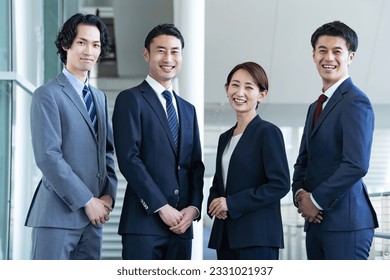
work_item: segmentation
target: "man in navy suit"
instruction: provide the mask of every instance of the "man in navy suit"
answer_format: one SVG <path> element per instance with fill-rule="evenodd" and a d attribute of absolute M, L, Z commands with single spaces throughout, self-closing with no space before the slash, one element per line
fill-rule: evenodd
<path fill-rule="evenodd" d="M 121 92 L 116 99 L 113 116 L 114 137 L 119 167 L 128 183 L 124 200 L 119 227 L 123 247 L 122 254 L 123 259 L 190 259 L 193 235 L 192 222 L 200 219 L 201 209 L 204 171 L 196 112 L 194 106 L 177 95 L 172 89 L 172 80 L 180 70 L 182 62 L 183 36 L 173 24 L 161 24 L 151 30 L 145 39 L 144 58 L 149 66 L 149 74 L 140 85 Z M 171 129 L 170 124 L 173 119 L 176 124 L 176 129 Z M 165 94 L 170 95 L 171 105 L 165 98 Z"/>
<path fill-rule="evenodd" d="M 348 67 L 354 58 L 358 43 L 357 35 L 351 28 L 339 21 L 335 21 L 323 25 L 314 32 L 311 38 L 311 42 L 313 49 L 313 59 L 323 83 L 322 92 L 324 96 L 310 106 L 308 111 L 298 157 L 295 165 L 292 187 L 295 203 L 301 216 L 305 219 L 306 243 L 307 259 L 367 259 L 374 233 L 374 228 L 379 227 L 376 214 L 369 199 L 367 189 L 362 179 L 368 171 L 374 127 L 374 113 L 368 97 L 358 88 L 354 85 L 348 73 Z"/>

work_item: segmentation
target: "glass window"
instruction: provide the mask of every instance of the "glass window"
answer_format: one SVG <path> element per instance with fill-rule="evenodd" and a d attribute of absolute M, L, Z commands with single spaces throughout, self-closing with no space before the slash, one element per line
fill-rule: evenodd
<path fill-rule="evenodd" d="M 10 59 L 9 61 L 10 53 L 10 38 L 9 33 L 10 35 L 9 12 L 9 1 L 0 0 L 0 71 L 5 71 L 9 70 L 10 66 Z"/>
<path fill-rule="evenodd" d="M 9 195 L 10 185 L 9 181 L 10 177 L 10 134 L 10 121 L 11 83 L 8 81 L 0 81 L 0 259 L 6 259 L 7 257 L 8 246 L 9 218 Z"/>

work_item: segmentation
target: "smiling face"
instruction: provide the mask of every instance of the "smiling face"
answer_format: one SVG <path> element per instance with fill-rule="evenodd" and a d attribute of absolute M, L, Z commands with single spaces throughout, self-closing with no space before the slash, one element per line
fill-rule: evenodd
<path fill-rule="evenodd" d="M 145 47 L 144 52 L 144 57 L 145 61 L 149 63 L 149 75 L 157 81 L 167 89 L 170 85 L 172 80 L 179 72 L 181 68 L 182 60 L 182 52 L 181 41 L 174 36 L 168 35 L 159 35 L 153 39 L 149 47 L 150 51 L 148 51 Z"/>
<path fill-rule="evenodd" d="M 63 48 L 67 52 L 66 69 L 74 75 L 84 83 L 87 76 L 88 72 L 93 68 L 97 61 L 99 57 L 101 52 L 100 33 L 99 29 L 95 26 L 83 24 L 79 24 L 77 27 L 77 32 L 75 37 L 70 48 L 69 49 Z"/>
<path fill-rule="evenodd" d="M 355 52 L 349 52 L 345 39 L 340 37 L 323 35 L 318 38 L 315 48 L 313 51 L 313 59 L 316 65 L 318 71 L 322 79 L 323 83 L 323 91 L 327 90 L 328 88 L 347 75 L 348 75 L 348 67 L 354 58 Z"/>
<path fill-rule="evenodd" d="M 238 69 L 233 75 L 231 80 L 228 85 L 226 89 L 229 102 L 232 108 L 238 113 L 245 113 L 256 114 L 256 110 L 257 104 L 263 100 L 267 93 L 267 91 L 260 91 L 259 86 L 258 86 L 249 72 L 243 69 Z"/>

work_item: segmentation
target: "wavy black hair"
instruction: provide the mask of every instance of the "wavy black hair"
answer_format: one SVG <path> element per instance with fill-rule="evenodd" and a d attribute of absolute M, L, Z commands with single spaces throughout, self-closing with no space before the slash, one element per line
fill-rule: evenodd
<path fill-rule="evenodd" d="M 67 57 L 67 52 L 63 48 L 69 49 L 73 42 L 77 32 L 77 27 L 79 24 L 83 24 L 95 26 L 99 29 L 100 33 L 100 37 L 101 49 L 100 57 L 104 57 L 110 50 L 111 46 L 111 41 L 108 29 L 102 20 L 96 15 L 88 14 L 77 13 L 71 17 L 64 23 L 56 37 L 55 44 L 57 48 L 57 52 L 60 56 L 61 61 L 66 65 Z"/>

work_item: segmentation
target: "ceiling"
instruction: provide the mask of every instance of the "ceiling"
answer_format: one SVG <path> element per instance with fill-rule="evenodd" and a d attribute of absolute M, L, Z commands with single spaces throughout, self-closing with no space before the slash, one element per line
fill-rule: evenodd
<path fill-rule="evenodd" d="M 388 68 L 390 64 L 390 56 L 386 55 L 390 44 L 390 1 L 381 0 L 242 0 L 214 0 L 205 2 L 205 79 L 204 83 L 205 117 L 206 126 L 228 126 L 236 119 L 227 102 L 223 86 L 228 72 L 238 63 L 251 60 L 258 62 L 266 69 L 270 82 L 270 90 L 265 102 L 259 109 L 259 114 L 263 114 L 278 124 L 302 125 L 308 104 L 315 100 L 321 88 L 321 83 L 311 56 L 310 36 L 316 28 L 324 23 L 335 20 L 341 20 L 353 28 L 359 36 L 359 45 L 355 59 L 350 68 L 350 74 L 356 84 L 367 93 L 380 114 L 390 108 L 390 83 L 386 82 L 390 75 Z M 129 1 L 115 0 L 108 1 L 86 0 L 81 1 L 84 9 L 100 9 L 107 16 L 113 16 L 116 41 L 117 73 L 120 78 L 137 78 L 146 76 L 147 66 L 142 57 L 142 52 L 145 33 L 158 23 L 173 21 L 174 0 Z"/>

